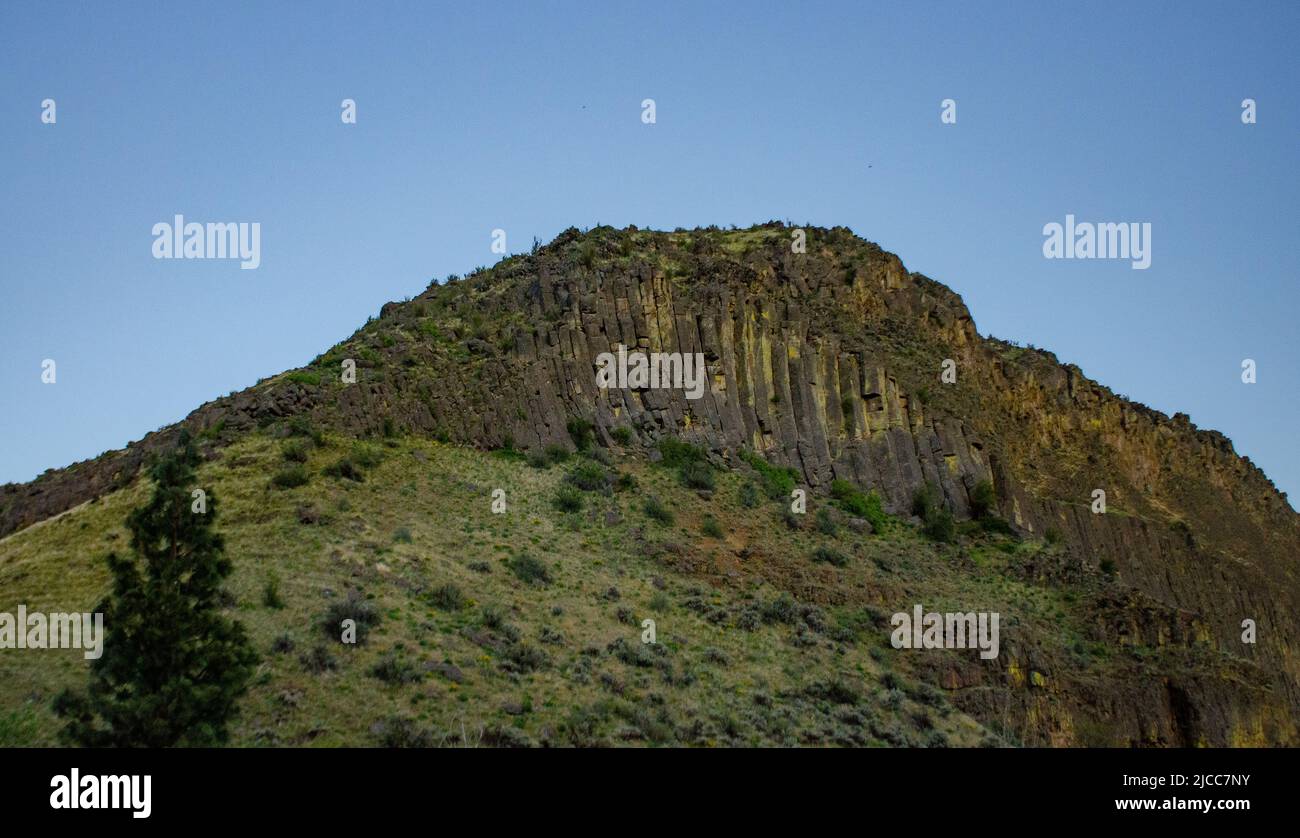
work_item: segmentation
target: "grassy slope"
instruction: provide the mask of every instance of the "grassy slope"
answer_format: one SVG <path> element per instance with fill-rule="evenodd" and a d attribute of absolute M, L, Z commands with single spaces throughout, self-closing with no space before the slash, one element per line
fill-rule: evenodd
<path fill-rule="evenodd" d="M 394 717 L 407 719 L 406 738 L 437 744 L 553 743 L 824 744 L 975 744 L 1017 740 L 1018 731 L 990 733 L 909 670 L 914 658 L 977 653 L 899 652 L 888 646 L 888 614 L 921 601 L 928 610 L 996 610 L 1004 614 L 1002 643 L 1051 636 L 1039 657 L 1077 656 L 1083 634 L 1073 592 L 1024 582 L 1012 567 L 1048 547 L 999 537 L 968 538 L 961 547 L 931 544 L 901 521 L 879 536 L 820 532 L 812 522 L 822 499 L 810 498 L 806 527 L 795 532 L 782 519 L 782 503 L 766 500 L 750 510 L 738 501 L 746 473 L 718 472 L 717 492 L 708 500 L 681 486 L 674 471 L 617 451 L 613 468 L 637 479 L 635 491 L 585 494 L 582 513 L 561 513 L 552 502 L 558 487 L 579 459 L 540 470 L 514 458 L 410 438 L 368 443 L 332 437 L 310 453 L 308 485 L 278 490 L 269 479 L 283 464 L 280 440 L 263 431 L 224 449 L 199 475 L 218 500 L 218 519 L 236 569 L 229 582 L 231 613 L 246 624 L 263 659 L 233 731 L 234 745 L 365 745 L 382 743 Z M 105 552 L 126 547 L 123 519 L 150 487 L 139 479 L 130 487 L 0 541 L 0 610 L 89 611 L 106 590 Z M 48 709 L 53 694 L 85 677 L 79 651 L 0 651 L 0 745 L 55 744 L 58 723 Z M 362 646 L 342 646 L 320 627 L 326 608 L 358 590 L 383 617 Z M 326 476 L 322 469 L 360 447 L 382 456 L 361 483 Z M 525 583 L 507 564 L 524 551 L 550 567 L 551 584 Z M 410 666 L 411 683 L 387 684 L 371 671 L 386 658 Z M 661 497 L 677 517 L 669 526 L 650 520 L 642 506 L 647 495 Z M 810 558 L 820 544 L 850 557 L 843 569 Z M 338 666 L 316 672 L 302 658 L 320 646 Z M 447 607 L 434 592 L 451 583 L 464 595 L 462 607 Z M 658 645 L 641 645 L 641 620 L 657 622 Z M 264 588 L 277 578 L 283 607 L 265 605 Z M 508 513 L 491 514 L 491 491 L 507 492 Z M 719 520 L 721 539 L 700 533 L 706 514 Z M 300 522 L 302 509 L 315 511 L 317 522 Z M 273 648 L 282 637 L 293 642 L 289 652 Z"/>

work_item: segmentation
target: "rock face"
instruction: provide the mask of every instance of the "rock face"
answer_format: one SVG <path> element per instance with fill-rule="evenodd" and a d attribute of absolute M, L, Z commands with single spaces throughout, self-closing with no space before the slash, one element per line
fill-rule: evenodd
<path fill-rule="evenodd" d="M 589 420 L 603 445 L 622 427 L 634 443 L 651 444 L 664 435 L 685 437 L 733 465 L 746 449 L 796 469 L 814 491 L 841 477 L 878 491 L 889 511 L 906 513 L 915 489 L 933 483 L 957 518 L 969 515 L 971 490 L 983 479 L 994 483 L 1001 513 L 1025 534 L 1062 540 L 1084 571 L 1107 567 L 1170 620 L 1147 625 L 1118 604 L 1099 616 L 1098 636 L 1112 641 L 1149 632 L 1161 643 L 1209 643 L 1247 661 L 1258 658 L 1269 695 L 1246 707 L 1219 685 L 1159 684 L 1161 713 L 1133 722 L 1134 740 L 1161 743 L 1280 741 L 1294 735 L 1294 709 L 1300 707 L 1296 559 L 1300 552 L 1300 519 L 1260 470 L 1234 453 L 1230 441 L 1112 394 L 1048 353 L 981 337 L 960 297 L 845 229 L 807 230 L 807 253 L 792 253 L 790 229 L 769 224 L 742 231 L 568 231 L 542 249 L 382 308 L 381 315 L 308 367 L 204 406 L 184 421 L 217 443 L 250 428 L 299 414 L 358 435 L 410 431 L 486 448 L 568 445 L 570 419 Z M 148 451 L 171 442 L 173 427 L 113 454 L 0 491 L 0 535 L 14 531 L 130 481 Z M 621 346 L 655 352 L 703 353 L 709 386 L 698 401 L 679 390 L 598 389 L 595 357 Z M 1257 646 L 1240 642 L 1245 618 L 1260 627 Z M 345 358 L 356 361 L 356 384 L 339 380 Z M 956 383 L 940 382 L 945 359 L 955 362 Z M 1096 489 L 1106 492 L 1107 513 L 1091 512 Z M 1025 671 L 1003 675 L 1035 687 Z M 1065 723 L 1061 741 L 1080 741 Z"/>

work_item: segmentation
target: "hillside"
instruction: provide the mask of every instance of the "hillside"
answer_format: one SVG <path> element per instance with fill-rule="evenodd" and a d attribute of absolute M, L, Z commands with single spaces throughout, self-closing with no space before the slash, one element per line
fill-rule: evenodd
<path fill-rule="evenodd" d="M 379 316 L 308 365 L 201 407 L 182 423 L 201 436 L 208 459 L 200 477 L 219 500 L 218 523 L 236 567 L 228 608 L 250 627 L 264 662 L 236 729 L 236 744 L 456 744 L 1237 745 L 1296 744 L 1300 681 L 1295 566 L 1300 520 L 1274 486 L 1222 436 L 1123 399 L 1048 354 L 980 336 L 959 297 L 848 230 L 809 228 L 807 254 L 791 253 L 789 228 L 772 224 L 736 231 L 570 230 L 540 249 L 383 307 Z M 122 543 L 125 513 L 149 491 L 137 470 L 149 453 L 173 444 L 179 424 L 105 456 L 0 489 L 0 609 L 89 610 L 106 589 L 103 554 Z M 51 694 L 84 676 L 79 653 L 0 654 L 0 744 L 52 743 Z M 917 604 L 940 611 L 994 611 L 1003 615 L 1000 656 L 984 661 L 973 651 L 892 649 L 888 616 Z M 705 355 L 709 387 L 697 401 L 676 390 L 597 389 L 596 358 L 621 346 Z M 348 648 L 327 637 L 322 621 L 357 610 L 378 619 L 366 643 Z M 926 488 L 959 523 L 950 542 L 911 515 L 915 493 Z M 807 514 L 789 515 L 788 487 L 809 489 Z M 860 499 L 874 491 L 886 515 L 864 523 Z M 992 485 L 995 508 L 978 515 L 979 485 Z M 1258 644 L 1241 642 L 1242 619 L 1259 624 Z M 640 642 L 645 618 L 655 619 L 658 643 Z M 1106 514 L 1090 511 L 1094 489 L 1106 491 Z M 492 513 L 492 490 L 504 489 L 508 511 Z M 955 361 L 956 383 L 940 383 L 943 360 Z M 356 361 L 356 383 L 341 380 L 346 359 Z"/>

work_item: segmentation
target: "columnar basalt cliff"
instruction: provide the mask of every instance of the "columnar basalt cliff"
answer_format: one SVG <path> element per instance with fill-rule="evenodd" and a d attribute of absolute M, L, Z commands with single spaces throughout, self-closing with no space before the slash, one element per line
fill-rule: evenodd
<path fill-rule="evenodd" d="M 1295 742 L 1300 690 L 1297 558 L 1300 552 L 1300 519 L 1270 481 L 1219 433 L 1198 430 L 1181 414 L 1171 418 L 1112 393 L 1046 352 L 980 336 L 960 297 L 845 229 L 807 229 L 807 253 L 792 253 L 790 229 L 772 224 L 741 231 L 569 230 L 545 247 L 383 307 L 379 317 L 307 366 L 199 408 L 183 422 L 218 446 L 247 430 L 298 414 L 355 434 L 418 433 L 481 448 L 567 446 L 570 419 L 587 419 L 606 446 L 620 427 L 648 450 L 661 436 L 681 436 L 706 448 L 719 464 L 739 466 L 746 450 L 795 469 L 815 492 L 842 478 L 879 492 L 888 511 L 907 516 L 914 491 L 931 483 L 957 518 L 969 517 L 974 486 L 991 480 L 1002 515 L 1027 537 L 1058 537 L 1067 547 L 1062 565 L 1038 569 L 1044 574 L 1113 572 L 1130 594 L 1098 603 L 1094 639 L 1217 649 L 1235 662 L 1222 679 L 1154 677 L 1119 693 L 1080 681 L 1041 689 L 1042 667 L 1013 645 L 998 665 L 935 674 L 967 696 L 972 713 L 1008 711 L 981 705 L 977 684 L 1041 687 L 1014 692 L 1014 712 L 1033 720 L 1045 743 L 1076 744 L 1085 740 L 1065 705 L 1114 722 L 1114 744 L 1235 744 Z M 115 453 L 0 490 L 0 535 L 12 532 L 130 482 L 147 452 L 171 441 L 171 427 Z M 658 352 L 703 353 L 710 385 L 698 401 L 679 390 L 598 389 L 595 358 L 620 346 Z M 1259 625 L 1258 645 L 1240 641 L 1245 618 Z M 1094 489 L 1105 490 L 1108 511 L 1095 515 L 1089 507 Z M 956 384 L 939 380 L 944 359 L 955 361 Z M 341 381 L 341 364 L 356 361 L 356 384 Z"/>

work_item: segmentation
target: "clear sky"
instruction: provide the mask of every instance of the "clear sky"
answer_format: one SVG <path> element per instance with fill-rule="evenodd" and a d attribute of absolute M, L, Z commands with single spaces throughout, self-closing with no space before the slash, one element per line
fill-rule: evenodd
<path fill-rule="evenodd" d="M 0 4 L 0 447 L 0 481 L 21 481 L 137 439 L 211 399 L 312 359 L 390 301 L 419 293 L 433 279 L 492 263 L 491 230 L 506 229 L 512 253 L 571 226 L 744 226 L 772 219 L 849 227 L 963 295 L 981 332 L 1047 348 L 1121 394 L 1223 432 L 1293 498 L 1300 492 L 1299 209 L 1300 3 L 944 3 L 455 3 L 6 3 Z M 151 228 L 179 213 L 191 220 L 261 223 L 261 268 L 246 271 L 230 261 L 155 261 Z M 1122 261 L 1044 259 L 1042 226 L 1070 213 L 1080 220 L 1152 223 L 1152 266 L 1143 272 Z M 941 100 L 957 101 L 957 124 L 940 122 Z M 1242 99 L 1257 100 L 1257 124 L 1242 124 Z M 342 99 L 357 101 L 357 124 L 340 121 Z M 1257 361 L 1257 384 L 1240 382 L 1244 358 Z M 41 383 L 41 362 L 57 361 L 57 384 Z M 42 100 L 55 99 L 57 123 L 42 124 Z M 656 100 L 656 123 L 641 122 L 644 98 Z"/>

